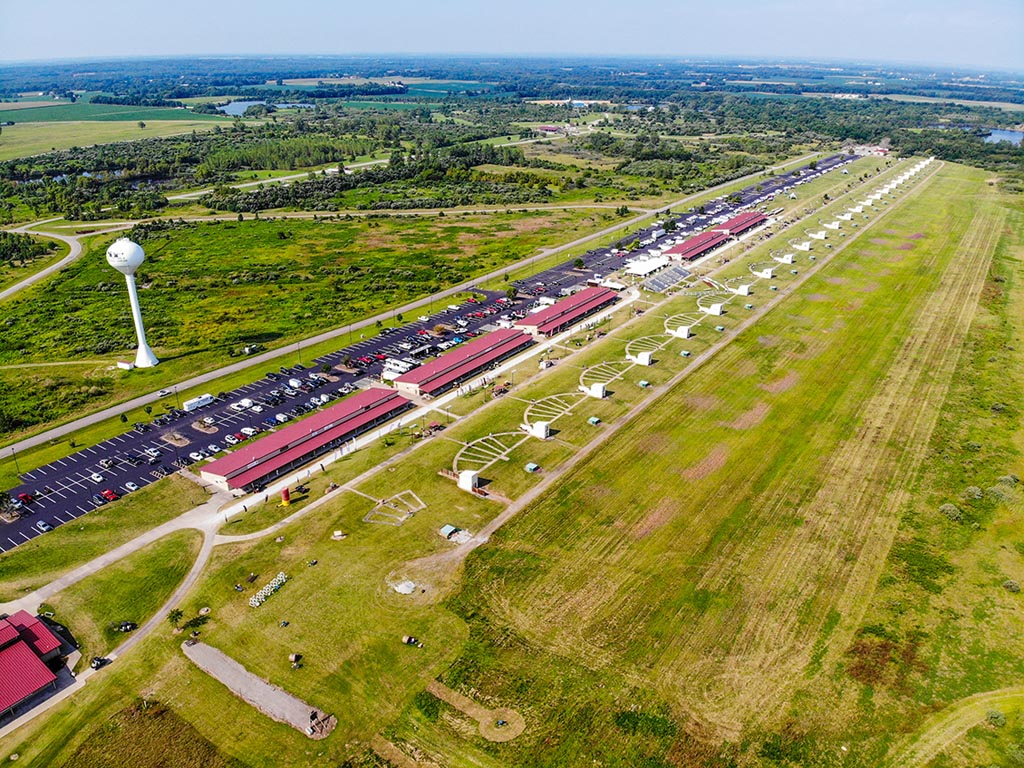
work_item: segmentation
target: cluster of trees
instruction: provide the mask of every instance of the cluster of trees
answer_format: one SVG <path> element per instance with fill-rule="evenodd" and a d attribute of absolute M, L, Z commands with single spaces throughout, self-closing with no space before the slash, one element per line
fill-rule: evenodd
<path fill-rule="evenodd" d="M 372 209 L 389 209 L 423 207 L 448 207 L 473 203 L 506 203 L 539 202 L 547 199 L 551 193 L 545 188 L 538 189 L 531 176 L 526 184 L 481 175 L 474 177 L 471 171 L 477 165 L 526 166 L 527 162 L 521 150 L 513 147 L 498 147 L 482 144 L 467 144 L 438 149 L 421 148 L 407 157 L 400 151 L 394 152 L 388 165 L 370 168 L 354 174 L 318 175 L 309 180 L 288 185 L 264 186 L 250 191 L 221 187 L 200 199 L 201 204 L 214 209 L 243 212 L 252 212 L 276 208 L 304 208 L 322 210 L 337 210 L 342 207 L 339 199 L 347 193 L 359 189 L 373 190 L 379 196 L 376 200 L 362 202 L 357 207 Z M 417 190 L 432 187 L 432 194 L 424 196 Z"/>
<path fill-rule="evenodd" d="M 37 240 L 28 235 L 23 234 L 0 231 L 0 263 L 23 265 L 34 260 L 39 257 L 50 253 L 55 249 L 52 242 L 44 240 Z"/>

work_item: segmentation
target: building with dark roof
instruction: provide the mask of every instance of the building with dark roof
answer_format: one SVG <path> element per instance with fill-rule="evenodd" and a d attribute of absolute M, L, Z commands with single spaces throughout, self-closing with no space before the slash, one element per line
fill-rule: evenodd
<path fill-rule="evenodd" d="M 711 230 L 697 235 L 688 239 L 682 243 L 669 249 L 665 254 L 676 260 L 691 261 L 697 259 L 726 242 L 729 238 L 728 234 L 724 232 Z"/>
<path fill-rule="evenodd" d="M 410 400 L 389 389 L 374 388 L 363 391 L 303 420 L 277 430 L 260 439 L 246 445 L 203 467 L 199 472 L 202 478 L 225 489 L 250 491 L 313 460 L 364 433 L 392 419 L 414 405 Z"/>
<path fill-rule="evenodd" d="M 20 611 L 14 615 L 0 619 L 0 715 L 5 715 L 34 695 L 56 683 L 57 677 L 44 662 L 59 657 L 61 642 L 40 619 L 24 611 Z"/>
<path fill-rule="evenodd" d="M 618 295 L 614 290 L 598 286 L 592 286 L 576 293 L 538 312 L 531 314 L 515 323 L 516 326 L 531 333 L 536 337 L 548 337 L 568 328 L 618 300 Z"/>
<path fill-rule="evenodd" d="M 400 376 L 394 380 L 398 390 L 417 396 L 436 396 L 472 378 L 534 343 L 530 336 L 516 329 L 501 329 L 479 337 L 424 365 Z"/>
<path fill-rule="evenodd" d="M 768 221 L 767 217 L 762 213 L 755 211 L 749 211 L 740 214 L 730 219 L 712 230 L 713 231 L 723 232 L 732 237 L 736 237 L 748 230 L 759 226 Z"/>

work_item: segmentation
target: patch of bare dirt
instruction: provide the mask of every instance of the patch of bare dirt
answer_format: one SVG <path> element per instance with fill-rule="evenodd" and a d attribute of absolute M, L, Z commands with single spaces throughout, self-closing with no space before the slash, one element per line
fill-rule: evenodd
<path fill-rule="evenodd" d="M 914 247 L 914 243 L 903 243 L 897 246 L 897 250 L 905 251 L 910 250 Z"/>
<path fill-rule="evenodd" d="M 828 301 L 830 297 L 824 294 L 818 293 L 813 294 L 809 294 L 806 298 L 810 301 L 815 302 L 821 302 Z"/>
<path fill-rule="evenodd" d="M 876 291 L 880 286 L 877 282 L 871 282 L 864 285 L 855 288 L 856 291 L 861 292 L 867 293 Z"/>
<path fill-rule="evenodd" d="M 730 423 L 724 425 L 736 430 L 746 430 L 758 425 L 765 419 L 770 410 L 770 405 L 764 402 L 758 402 L 749 410 L 739 416 Z"/>
<path fill-rule="evenodd" d="M 630 532 L 633 537 L 637 539 L 642 539 L 663 526 L 670 521 L 676 511 L 672 501 L 668 499 L 664 499 L 641 520 L 634 526 Z"/>
<path fill-rule="evenodd" d="M 916 240 L 917 240 L 922 238 L 926 236 L 921 232 L 917 232 L 908 236 L 907 239 Z"/>
<path fill-rule="evenodd" d="M 773 347 L 778 345 L 781 341 L 779 337 L 774 335 L 762 335 L 764 336 L 759 336 L 757 340 L 760 345 L 766 347 Z"/>
<path fill-rule="evenodd" d="M 717 445 L 710 450 L 706 457 L 696 464 L 684 469 L 681 473 L 682 478 L 689 481 L 696 481 L 704 478 L 723 467 L 727 461 L 728 455 L 728 448 L 723 445 Z"/>
<path fill-rule="evenodd" d="M 782 378 L 773 382 L 764 383 L 759 385 L 759 388 L 772 394 L 778 394 L 786 391 L 794 386 L 799 379 L 799 375 L 791 371 Z"/>
<path fill-rule="evenodd" d="M 844 284 L 848 282 L 848 278 L 834 277 L 826 277 L 825 280 L 828 283 L 834 285 L 839 285 Z"/>

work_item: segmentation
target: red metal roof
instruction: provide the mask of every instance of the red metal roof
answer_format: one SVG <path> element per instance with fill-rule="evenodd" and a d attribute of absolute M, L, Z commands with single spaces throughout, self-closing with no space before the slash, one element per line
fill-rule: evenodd
<path fill-rule="evenodd" d="M 0 619 L 0 648 L 20 638 L 17 630 L 18 629 L 5 619 Z"/>
<path fill-rule="evenodd" d="M 397 378 L 395 383 L 407 383 L 416 385 L 420 391 L 429 394 L 440 391 L 457 381 L 469 377 L 497 360 L 503 359 L 519 349 L 533 343 L 530 336 L 517 329 L 500 329 L 486 335 L 479 337 L 432 361 Z"/>
<path fill-rule="evenodd" d="M 526 328 L 535 328 L 537 332 L 547 334 L 569 324 L 582 317 L 617 299 L 616 291 L 603 287 L 592 286 L 578 292 L 544 309 L 518 321 L 515 326 Z"/>
<path fill-rule="evenodd" d="M 312 454 L 329 443 L 357 432 L 367 424 L 410 406 L 412 401 L 391 390 L 376 388 L 363 391 L 321 412 L 269 434 L 203 467 L 201 472 L 227 479 L 232 488 L 241 488 L 307 455 Z"/>
<path fill-rule="evenodd" d="M 668 250 L 665 255 L 686 260 L 691 260 L 697 258 L 728 239 L 728 234 L 718 231 L 708 231 L 697 235 Z"/>
<path fill-rule="evenodd" d="M 0 650 L 0 712 L 4 712 L 56 680 L 55 676 L 29 647 L 25 642 L 17 642 Z"/>
<path fill-rule="evenodd" d="M 716 231 L 723 231 L 733 235 L 740 233 L 760 224 L 767 220 L 767 217 L 762 213 L 754 211 L 749 211 L 740 214 L 732 218 L 715 228 Z"/>
<path fill-rule="evenodd" d="M 60 641 L 40 619 L 23 610 L 8 617 L 7 621 L 16 628 L 22 640 L 29 644 L 34 652 L 41 657 L 60 647 Z"/>

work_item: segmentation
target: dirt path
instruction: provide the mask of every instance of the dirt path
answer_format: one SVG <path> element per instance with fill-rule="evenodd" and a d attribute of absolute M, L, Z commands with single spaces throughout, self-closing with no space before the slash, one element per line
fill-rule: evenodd
<path fill-rule="evenodd" d="M 265 681 L 219 650 L 202 642 L 192 644 L 184 643 L 182 649 L 186 656 L 202 670 L 226 686 L 234 694 L 274 720 L 289 725 L 315 740 L 326 738 L 333 730 L 337 723 L 336 718 L 323 712 L 304 701 Z"/>
<path fill-rule="evenodd" d="M 926 765 L 973 727 L 984 722 L 988 710 L 1001 710 L 1024 705 L 1024 685 L 977 694 L 961 700 L 933 716 L 911 738 L 910 742 L 898 750 L 886 763 L 892 768 L 915 768 Z"/>
<path fill-rule="evenodd" d="M 391 742 L 378 735 L 371 740 L 370 745 L 377 755 L 398 768 L 436 768 L 436 764 L 430 761 L 422 761 L 414 759 L 404 752 Z"/>
<path fill-rule="evenodd" d="M 525 720 L 517 711 L 507 708 L 489 709 L 435 680 L 428 685 L 426 690 L 478 722 L 481 735 L 492 742 L 508 742 L 524 732 L 526 725 Z"/>

